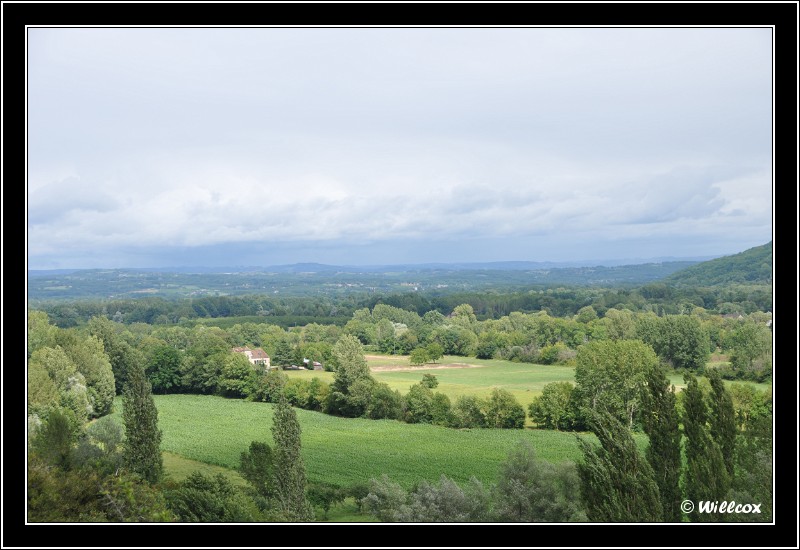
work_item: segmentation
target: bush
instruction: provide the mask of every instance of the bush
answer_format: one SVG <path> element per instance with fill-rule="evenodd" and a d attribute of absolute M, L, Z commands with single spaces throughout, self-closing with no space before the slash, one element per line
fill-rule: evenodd
<path fill-rule="evenodd" d="M 488 407 L 487 401 L 476 396 L 472 395 L 465 395 L 457 398 L 452 409 L 451 420 L 451 426 L 457 428 L 484 428 L 487 424 L 485 411 Z"/>
<path fill-rule="evenodd" d="M 512 394 L 507 390 L 494 388 L 489 400 L 486 415 L 487 423 L 488 427 L 508 429 L 520 429 L 524 427 L 526 415 L 524 409 Z"/>
<path fill-rule="evenodd" d="M 529 406 L 529 413 L 531 418 L 540 428 L 562 430 L 571 430 L 576 428 L 578 414 L 577 409 L 571 398 L 574 387 L 570 382 L 556 382 L 545 385 L 543 389 L 541 396 L 536 397 Z"/>
<path fill-rule="evenodd" d="M 366 415 L 370 419 L 397 419 L 401 418 L 403 413 L 402 406 L 403 401 L 401 395 L 395 390 L 391 390 L 387 383 L 377 383 L 373 389 L 372 396 Z"/>

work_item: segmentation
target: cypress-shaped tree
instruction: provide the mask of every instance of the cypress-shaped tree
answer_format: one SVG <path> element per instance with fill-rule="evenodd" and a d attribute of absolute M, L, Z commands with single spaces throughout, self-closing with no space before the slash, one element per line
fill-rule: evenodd
<path fill-rule="evenodd" d="M 581 492 L 589 520 L 599 522 L 648 522 L 661 521 L 663 516 L 658 486 L 655 480 L 653 471 L 648 462 L 642 457 L 628 428 L 626 428 L 615 415 L 603 410 L 591 412 L 591 427 L 602 444 L 598 447 L 578 438 L 585 460 L 577 465 L 581 483 Z"/>
<path fill-rule="evenodd" d="M 719 373 L 712 368 L 707 375 L 712 387 L 712 393 L 710 397 L 710 435 L 719 447 L 729 476 L 732 480 L 734 474 L 737 428 L 734 408 L 731 396 L 725 387 Z"/>
<path fill-rule="evenodd" d="M 128 378 L 123 397 L 123 418 L 126 436 L 123 455 L 126 467 L 149 482 L 154 483 L 160 480 L 163 472 L 163 464 L 160 446 L 162 433 L 158 426 L 158 413 L 153 399 L 151 385 L 145 374 L 144 366 L 138 361 L 131 364 L 128 370 Z"/>
<path fill-rule="evenodd" d="M 274 412 L 272 431 L 274 443 L 274 486 L 276 498 L 281 511 L 289 521 L 312 521 L 314 517 L 313 509 L 306 497 L 306 475 L 304 463 L 301 454 L 301 430 L 295 411 L 289 404 L 282 392 Z"/>
<path fill-rule="evenodd" d="M 684 378 L 687 384 L 684 394 L 683 428 L 686 439 L 686 457 L 685 494 L 687 499 L 695 505 L 688 517 L 693 521 L 718 521 L 722 519 L 721 514 L 714 512 L 700 513 L 700 501 L 721 501 L 726 497 L 730 484 L 730 480 L 719 445 L 710 435 L 707 425 L 708 413 L 703 394 L 695 377 L 688 372 Z"/>
<path fill-rule="evenodd" d="M 645 455 L 654 473 L 659 489 L 664 522 L 680 522 L 682 518 L 680 505 L 682 498 L 680 487 L 681 459 L 679 419 L 676 404 L 675 387 L 670 385 L 662 366 L 656 365 L 646 373 L 646 386 L 642 396 L 643 406 L 642 418 L 644 431 L 648 435 L 649 443 Z"/>

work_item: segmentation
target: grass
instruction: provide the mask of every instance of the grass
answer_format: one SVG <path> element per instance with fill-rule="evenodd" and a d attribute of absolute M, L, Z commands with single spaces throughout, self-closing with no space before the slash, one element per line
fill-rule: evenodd
<path fill-rule="evenodd" d="M 567 381 L 574 383 L 574 367 L 558 365 L 544 365 L 497 360 L 484 360 L 471 357 L 446 356 L 437 361 L 437 365 L 429 364 L 425 366 L 411 368 L 407 356 L 367 355 L 369 367 L 401 367 L 409 369 L 400 371 L 373 371 L 374 378 L 405 394 L 411 385 L 420 381 L 425 373 L 436 375 L 439 385 L 434 391 L 445 393 L 453 402 L 457 396 L 470 394 L 484 397 L 489 396 L 493 388 L 502 388 L 511 392 L 526 410 L 531 401 L 540 394 L 545 385 L 552 382 Z M 309 379 L 316 377 L 329 383 L 333 382 L 333 373 L 322 371 L 285 371 L 288 376 Z M 673 371 L 668 374 L 669 382 L 682 390 L 685 386 L 682 373 Z M 752 385 L 760 391 L 771 390 L 771 383 L 737 382 Z M 480 368 L 434 368 L 450 364 L 462 364 L 475 365 Z M 726 380 L 726 384 L 735 383 Z M 528 425 L 532 425 L 528 419 Z"/>
<path fill-rule="evenodd" d="M 443 473 L 462 484 L 474 476 L 485 483 L 493 482 L 500 464 L 519 441 L 528 440 L 541 458 L 554 462 L 581 458 L 575 434 L 541 430 L 457 430 L 427 425 L 414 425 L 388 420 L 346 419 L 295 408 L 302 428 L 303 455 L 310 481 L 324 481 L 345 486 L 385 474 L 408 488 L 422 479 L 436 482 Z M 235 470 L 238 466 L 240 454 L 254 440 L 271 442 L 272 405 L 211 396 L 167 395 L 155 397 L 162 431 L 165 469 L 173 480 L 180 481 L 196 470 L 212 475 L 221 473 L 237 484 L 245 483 Z M 375 378 L 404 393 L 426 373 L 434 374 L 440 382 L 437 389 L 452 398 L 465 394 L 488 395 L 494 387 L 507 388 L 526 407 L 547 383 L 564 380 L 574 382 L 574 368 L 446 356 L 437 365 L 467 363 L 480 368 L 437 368 L 433 365 L 406 370 L 372 372 Z M 329 521 L 363 521 L 364 516 L 358 515 L 355 504 L 346 502 L 331 508 Z M 405 356 L 372 356 L 367 359 L 372 367 L 409 366 Z M 289 377 L 307 378 L 318 377 L 328 382 L 333 381 L 333 373 L 321 371 L 285 371 Z M 685 386 L 682 373 L 672 371 L 667 377 L 679 389 Z M 646 435 L 635 434 L 640 449 L 646 447 Z M 762 391 L 771 389 L 771 385 L 744 382 Z M 592 434 L 581 434 L 591 440 L 596 440 Z"/>
<path fill-rule="evenodd" d="M 208 476 L 215 476 L 220 473 L 227 478 L 231 483 L 237 486 L 247 486 L 247 483 L 236 470 L 220 466 L 205 463 L 187 458 L 171 452 L 162 452 L 164 470 L 168 480 L 179 482 L 183 481 L 190 475 L 195 472 L 199 472 Z"/>
<path fill-rule="evenodd" d="M 542 430 L 498 430 L 486 429 L 458 430 L 428 425 L 416 425 L 387 420 L 347 419 L 295 408 L 301 426 L 303 454 L 309 481 L 323 481 L 346 486 L 386 474 L 406 488 L 423 479 L 436 482 L 444 473 L 459 483 L 465 483 L 473 476 L 487 484 L 494 481 L 500 464 L 520 441 L 529 441 L 540 458 L 554 462 L 579 459 L 580 453 L 575 434 Z M 211 396 L 181 395 L 154 396 L 159 413 L 159 426 L 163 433 L 162 450 L 193 461 L 234 469 L 238 467 L 240 455 L 253 440 L 272 442 L 271 433 L 273 405 Z M 646 444 L 646 436 L 637 433 L 637 441 L 642 449 Z M 167 470 L 178 479 L 171 465 Z M 592 434 L 581 435 L 595 441 Z"/>
<path fill-rule="evenodd" d="M 369 367 L 401 367 L 410 369 L 401 371 L 373 371 L 373 376 L 377 381 L 386 383 L 392 388 L 403 394 L 407 393 L 410 386 L 420 381 L 426 372 L 435 375 L 439 383 L 435 391 L 443 393 L 453 401 L 459 396 L 470 394 L 485 397 L 489 396 L 493 388 L 502 388 L 511 392 L 526 409 L 535 396 L 540 395 L 543 388 L 548 383 L 566 380 L 574 382 L 574 368 L 565 366 L 541 365 L 500 360 L 485 360 L 468 357 L 445 356 L 433 364 L 410 368 L 407 356 L 385 356 L 369 355 L 368 360 Z M 310 379 L 315 376 L 329 383 L 333 381 L 333 373 L 321 371 L 285 371 L 289 377 L 305 378 Z M 479 368 L 437 368 L 447 364 L 475 365 Z"/>

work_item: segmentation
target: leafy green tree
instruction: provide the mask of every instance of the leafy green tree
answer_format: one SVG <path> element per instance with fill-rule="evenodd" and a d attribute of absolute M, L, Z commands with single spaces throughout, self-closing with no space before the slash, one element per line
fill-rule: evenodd
<path fill-rule="evenodd" d="M 34 455 L 28 459 L 28 522 L 75 522 L 152 522 L 175 521 L 174 517 L 167 507 L 161 491 L 124 472 L 114 475 L 105 475 L 99 470 L 92 468 L 77 468 L 63 472 L 54 470 Z"/>
<path fill-rule="evenodd" d="M 146 371 L 155 393 L 161 393 L 165 394 L 172 390 L 180 389 L 181 383 L 181 370 L 182 358 L 180 352 L 172 346 L 165 344 L 161 344 L 151 350 L 146 365 Z"/>
<path fill-rule="evenodd" d="M 225 522 L 235 522 L 240 523 L 258 521 L 259 515 L 256 506 L 241 493 L 221 474 L 211 477 L 198 472 L 193 472 L 176 488 L 165 492 L 168 506 L 180 522 L 214 523 Z"/>
<path fill-rule="evenodd" d="M 296 362 L 295 351 L 291 343 L 284 339 L 282 339 L 277 342 L 273 356 L 272 355 L 271 363 L 276 366 L 290 366 Z"/>
<path fill-rule="evenodd" d="M 254 367 L 244 355 L 236 353 L 230 353 L 223 361 L 217 386 L 221 395 L 232 397 L 244 397 L 253 394 L 255 387 L 258 382 L 259 373 L 263 371 L 263 367 Z"/>
<path fill-rule="evenodd" d="M 499 342 L 502 337 L 495 331 L 487 332 L 479 333 L 478 342 L 476 349 L 476 358 L 483 359 L 492 359 L 500 346 Z"/>
<path fill-rule="evenodd" d="M 731 364 L 734 369 L 743 373 L 753 369 L 758 359 L 768 357 L 771 351 L 772 343 L 772 334 L 766 326 L 747 320 L 739 323 L 729 336 L 726 342 L 731 351 Z"/>
<path fill-rule="evenodd" d="M 540 396 L 535 397 L 529 406 L 529 416 L 540 428 L 562 430 L 572 430 L 581 425 L 576 408 L 571 398 L 574 387 L 570 382 L 554 382 L 545 385 Z"/>
<path fill-rule="evenodd" d="M 101 316 L 96 316 L 89 319 L 88 326 L 90 334 L 100 339 L 111 364 L 115 382 L 115 391 L 119 394 L 123 393 L 127 378 L 127 372 L 131 364 L 138 363 L 141 359 L 139 352 L 125 341 L 120 331 L 121 325 Z"/>
<path fill-rule="evenodd" d="M 44 347 L 56 347 L 55 336 L 58 328 L 51 324 L 46 312 L 32 310 L 28 312 L 27 351 L 28 358 L 30 358 L 33 352 Z"/>
<path fill-rule="evenodd" d="M 349 388 L 349 392 L 346 398 L 344 407 L 340 409 L 346 416 L 355 417 L 365 416 L 370 408 L 377 383 L 371 376 L 357 379 Z"/>
<path fill-rule="evenodd" d="M 488 427 L 508 429 L 523 429 L 526 416 L 524 408 L 508 390 L 498 388 L 494 388 L 488 401 L 486 412 L 486 421 Z"/>
<path fill-rule="evenodd" d="M 366 414 L 367 417 L 373 419 L 400 419 L 403 414 L 402 406 L 403 401 L 402 397 L 397 390 L 393 390 L 385 383 L 376 383 L 372 390 L 371 399 Z"/>
<path fill-rule="evenodd" d="M 608 340 L 590 342 L 580 347 L 577 353 L 575 375 L 576 387 L 573 391 L 573 396 L 587 418 L 592 410 L 608 410 L 628 427 L 632 427 L 641 409 L 641 396 L 645 381 L 645 373 L 658 363 L 658 359 L 650 346 L 639 341 L 631 340 Z"/>
<path fill-rule="evenodd" d="M 33 449 L 45 462 L 64 470 L 70 468 L 70 458 L 73 446 L 77 439 L 78 432 L 76 429 L 72 411 L 56 408 L 50 412 L 42 428 L 38 431 L 33 443 Z"/>
<path fill-rule="evenodd" d="M 407 510 L 409 515 L 402 521 L 413 522 L 447 522 L 451 523 L 482 522 L 489 520 L 489 505 L 490 497 L 489 493 L 477 479 L 472 477 L 464 489 L 443 474 L 437 484 L 433 484 L 425 480 L 421 481 L 410 494 Z"/>
<path fill-rule="evenodd" d="M 73 462 L 79 466 L 87 466 L 101 472 L 105 475 L 109 475 L 117 473 L 123 465 L 123 458 L 122 453 L 124 442 L 124 433 L 122 427 L 112 415 L 106 415 L 92 422 L 87 426 L 85 433 L 79 440 L 76 448 L 73 453 Z"/>
<path fill-rule="evenodd" d="M 191 342 L 184 355 L 181 366 L 181 385 L 183 390 L 192 393 L 212 394 L 218 390 L 218 383 L 222 367 L 231 353 L 231 347 L 226 338 L 226 334 L 213 327 L 205 327 L 201 326 L 192 328 L 191 335 Z"/>
<path fill-rule="evenodd" d="M 770 401 L 765 408 L 759 401 L 748 414 L 743 430 L 737 437 L 735 457 L 735 474 L 731 486 L 730 499 L 743 503 L 762 503 L 761 514 L 745 514 L 729 516 L 726 520 L 741 522 L 770 522 L 773 518 L 772 504 L 773 500 L 773 419 Z"/>
<path fill-rule="evenodd" d="M 368 494 L 361 500 L 365 510 L 384 522 L 444 522 L 457 523 L 487 521 L 489 516 L 489 494 L 479 481 L 473 477 L 464 490 L 446 476 L 442 475 L 438 484 L 432 484 L 424 479 L 409 493 L 398 484 L 392 481 L 385 474 L 379 479 L 371 478 Z"/>
<path fill-rule="evenodd" d="M 332 505 L 343 501 L 345 497 L 344 491 L 338 486 L 334 484 L 323 482 L 309 484 L 308 491 L 308 499 L 314 506 L 318 506 L 323 509 L 323 519 L 327 521 L 329 512 Z"/>
<path fill-rule="evenodd" d="M 252 441 L 248 450 L 241 453 L 239 470 L 243 478 L 249 483 L 256 493 L 268 502 L 272 501 L 276 496 L 275 481 L 275 472 L 276 466 L 274 460 L 274 454 L 271 447 L 264 442 Z"/>
<path fill-rule="evenodd" d="M 78 341 L 64 350 L 77 369 L 84 377 L 87 389 L 87 396 L 92 409 L 91 416 L 96 417 L 105 416 L 111 412 L 115 395 L 115 382 L 112 367 L 109 359 L 104 350 L 103 344 L 96 336 L 90 336 L 85 339 Z"/>
<path fill-rule="evenodd" d="M 632 339 L 634 335 L 635 329 L 634 320 L 632 312 L 626 309 L 620 310 L 613 308 L 609 308 L 605 313 L 604 318 L 604 322 L 606 326 L 606 335 L 612 340 Z"/>
<path fill-rule="evenodd" d="M 588 520 L 595 522 L 649 522 L 660 521 L 663 517 L 659 492 L 652 468 L 640 453 L 629 430 L 615 415 L 603 410 L 596 410 L 591 413 L 590 426 L 601 443 L 598 447 L 578 438 L 584 459 L 577 466 L 581 482 L 581 490 Z"/>
<path fill-rule="evenodd" d="M 274 444 L 274 480 L 276 499 L 280 510 L 289 521 L 313 521 L 315 512 L 306 497 L 306 473 L 301 451 L 301 430 L 295 412 L 283 396 L 277 403 L 274 411 L 272 433 Z"/>
<path fill-rule="evenodd" d="M 254 401 L 270 402 L 274 403 L 278 401 L 288 380 L 288 378 L 282 370 L 275 368 L 268 371 L 254 382 L 252 392 L 247 398 Z"/>
<path fill-rule="evenodd" d="M 659 365 L 655 365 L 646 372 L 646 388 L 643 394 L 643 406 L 642 423 L 645 432 L 648 436 L 649 442 L 645 455 L 654 473 L 659 489 L 663 519 L 667 522 L 680 522 L 682 518 L 680 505 L 682 498 L 679 482 L 681 474 L 681 438 L 674 386 L 670 386 L 669 381 L 663 368 Z"/>
<path fill-rule="evenodd" d="M 460 304 L 453 309 L 452 316 L 453 322 L 468 329 L 477 323 L 477 319 L 475 315 L 473 307 L 469 304 Z"/>
<path fill-rule="evenodd" d="M 44 347 L 35 351 L 29 360 L 29 368 L 34 374 L 35 391 L 50 392 L 49 386 L 41 380 L 41 370 L 44 370 L 52 381 L 58 392 L 58 401 L 61 406 L 72 411 L 72 420 L 79 426 L 85 423 L 93 411 L 88 394 L 84 376 L 79 372 L 69 357 L 59 345 L 54 348 Z M 38 399 L 43 398 L 44 394 L 33 396 Z M 46 403 L 43 408 L 47 408 Z"/>
<path fill-rule="evenodd" d="M 457 397 L 452 409 L 452 426 L 458 428 L 481 428 L 486 427 L 487 423 L 485 411 L 489 408 L 487 401 L 471 394 Z"/>
<path fill-rule="evenodd" d="M 434 363 L 443 356 L 444 352 L 442 346 L 435 342 L 431 342 L 425 348 L 427 352 L 428 359 Z"/>
<path fill-rule="evenodd" d="M 416 348 L 410 353 L 409 361 L 411 365 L 421 365 L 425 363 L 429 360 L 429 356 L 427 350 L 424 348 Z"/>
<path fill-rule="evenodd" d="M 125 464 L 128 470 L 139 475 L 145 480 L 151 483 L 159 482 L 163 473 L 163 463 L 160 446 L 162 433 L 158 426 L 158 413 L 154 402 L 150 383 L 147 379 L 143 365 L 133 365 L 128 372 L 128 381 L 123 398 L 123 418 L 126 436 L 123 455 Z"/>
<path fill-rule="evenodd" d="M 738 432 L 732 398 L 726 389 L 718 372 L 711 368 L 707 374 L 712 389 L 709 405 L 709 422 L 710 436 L 719 447 L 730 479 L 734 476 L 736 438 Z"/>
<path fill-rule="evenodd" d="M 428 423 L 432 422 L 433 391 L 422 383 L 418 383 L 411 386 L 404 399 L 404 421 L 410 423 Z"/>
<path fill-rule="evenodd" d="M 676 368 L 699 371 L 704 368 L 710 351 L 710 338 L 697 317 L 686 315 L 668 315 L 661 318 L 649 315 L 638 319 L 636 323 L 636 336 L 652 347 L 658 356 Z"/>
<path fill-rule="evenodd" d="M 352 393 L 354 389 L 363 389 L 371 384 L 374 386 L 374 382 L 364 355 L 361 343 L 353 336 L 345 334 L 338 340 L 333 349 L 334 360 L 337 366 L 327 404 L 327 410 L 332 413 L 350 417 L 362 416 L 366 411 L 370 400 L 364 398 L 363 392 Z"/>
<path fill-rule="evenodd" d="M 369 374 L 369 368 L 365 358 L 362 344 L 358 339 L 350 335 L 345 334 L 337 341 L 332 350 L 334 362 L 336 366 L 336 372 L 334 389 L 338 391 L 347 387 L 355 380 Z"/>
<path fill-rule="evenodd" d="M 374 478 L 370 479 L 369 494 L 361 500 L 364 509 L 370 514 L 375 516 L 382 522 L 403 522 L 411 513 L 408 504 L 408 492 L 397 483 L 392 481 L 384 474 L 378 479 Z"/>
<path fill-rule="evenodd" d="M 439 384 L 438 380 L 435 375 L 428 373 L 424 373 L 422 379 L 421 384 L 431 389 L 436 388 Z"/>
<path fill-rule="evenodd" d="M 708 412 L 703 393 L 699 386 L 696 378 L 690 373 L 686 373 L 684 377 L 688 387 L 682 392 L 683 410 L 682 420 L 684 433 L 686 437 L 685 451 L 686 457 L 686 468 L 684 493 L 687 499 L 695 504 L 694 510 L 689 515 L 690 521 L 719 521 L 724 518 L 718 513 L 700 513 L 698 503 L 702 501 L 724 501 L 730 487 L 729 475 L 719 446 L 710 435 L 708 427 Z"/>
<path fill-rule="evenodd" d="M 321 380 L 317 377 L 313 377 L 309 383 L 308 392 L 308 399 L 305 408 L 309 409 L 309 410 L 322 411 L 327 401 L 330 390 L 330 385 Z"/>
<path fill-rule="evenodd" d="M 771 392 L 757 390 L 751 384 L 731 383 L 727 389 L 732 399 L 737 425 L 740 430 L 745 430 L 751 421 L 766 415 L 771 414 L 772 407 L 771 400 Z"/>
<path fill-rule="evenodd" d="M 28 372 L 27 387 L 28 385 L 27 402 L 28 414 L 34 414 L 40 416 L 45 415 L 51 408 L 56 407 L 60 404 L 60 399 L 58 389 L 41 362 L 30 361 L 28 367 Z"/>
<path fill-rule="evenodd" d="M 691 369 L 698 371 L 703 369 L 708 358 L 710 345 L 709 337 L 696 317 L 685 315 L 668 315 L 662 319 L 662 336 L 659 349 L 655 351 L 677 368 Z"/>
<path fill-rule="evenodd" d="M 579 309 L 575 317 L 576 321 L 586 324 L 598 319 L 597 311 L 590 305 L 589 306 L 585 306 Z"/>
<path fill-rule="evenodd" d="M 449 426 L 453 423 L 451 408 L 451 403 L 448 396 L 439 392 L 434 392 L 431 404 L 431 422 L 436 425 Z"/>
<path fill-rule="evenodd" d="M 536 459 L 534 451 L 528 442 L 521 442 L 510 454 L 501 466 L 499 478 L 494 490 L 494 512 L 496 520 L 502 522 L 556 522 L 587 521 L 580 500 L 580 481 L 573 463 L 552 464 L 546 461 Z"/>

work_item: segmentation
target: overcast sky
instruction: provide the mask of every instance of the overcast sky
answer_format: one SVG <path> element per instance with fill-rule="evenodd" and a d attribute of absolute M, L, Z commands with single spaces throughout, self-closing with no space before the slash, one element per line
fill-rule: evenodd
<path fill-rule="evenodd" d="M 735 253 L 772 239 L 771 29 L 751 28 L 578 28 L 155 29 L 32 28 L 28 30 L 28 268 L 33 269 L 106 267 L 251 266 L 306 262 L 357 264 L 525 260 L 558 261 L 709 256 Z"/>

